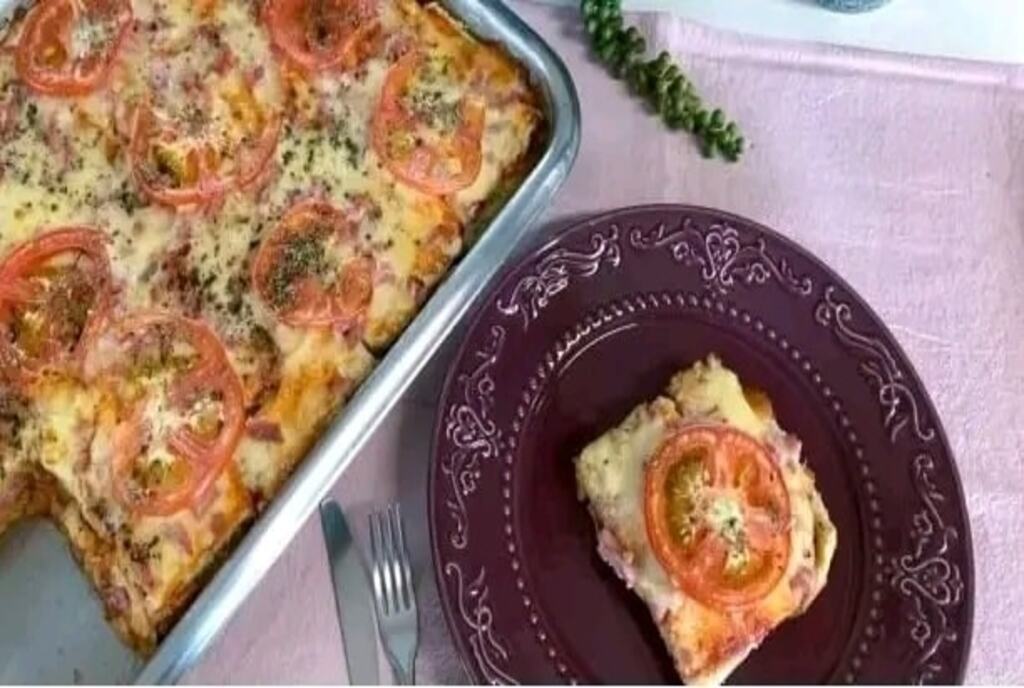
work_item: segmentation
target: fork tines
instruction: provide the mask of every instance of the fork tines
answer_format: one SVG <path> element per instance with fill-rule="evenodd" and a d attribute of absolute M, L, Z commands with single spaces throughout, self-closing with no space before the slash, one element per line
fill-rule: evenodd
<path fill-rule="evenodd" d="M 410 562 L 405 540 L 404 529 L 399 506 L 395 504 L 389 506 L 382 512 L 371 513 L 369 518 L 372 567 L 372 582 L 379 615 L 387 616 L 415 608 L 415 601 Z"/>
<path fill-rule="evenodd" d="M 378 630 L 397 682 L 402 685 L 415 683 L 415 658 L 418 642 L 418 621 L 411 569 L 400 511 L 397 504 L 392 504 L 383 512 L 372 513 L 369 518 L 372 566 L 371 575 Z"/>

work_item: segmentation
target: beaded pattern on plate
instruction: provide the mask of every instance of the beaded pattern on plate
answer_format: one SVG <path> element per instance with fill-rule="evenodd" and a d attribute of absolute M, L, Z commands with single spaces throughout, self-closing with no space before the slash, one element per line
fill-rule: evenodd
<path fill-rule="evenodd" d="M 956 528 L 946 524 L 936 505 L 945 501 L 943 494 L 937 490 L 931 476 L 936 464 L 931 455 L 923 453 L 915 457 L 910 466 L 912 484 L 923 506 L 912 515 L 909 531 L 912 553 L 893 557 L 887 568 L 889 585 L 909 603 L 910 639 L 920 648 L 913 683 L 925 683 L 936 680 L 946 667 L 938 653 L 944 643 L 957 641 L 956 631 L 950 628 L 948 612 L 964 601 L 964 579 L 958 564 L 949 557 L 951 546 L 961 538 Z M 912 440 L 924 444 L 932 442 L 938 436 L 934 427 L 926 424 L 919 406 L 894 355 L 882 341 L 858 332 L 851 326 L 853 315 L 850 305 L 838 299 L 835 287 L 828 286 L 814 311 L 814 316 L 819 325 L 831 329 L 838 339 L 861 357 L 859 368 L 870 386 L 876 390 L 890 441 L 895 443 L 904 427 L 909 427 L 913 434 Z"/>
<path fill-rule="evenodd" d="M 749 329 L 791 358 L 815 386 L 834 414 L 845 441 L 858 461 L 872 515 L 868 522 L 868 553 L 870 566 L 878 570 L 871 578 L 873 586 L 868 621 L 842 678 L 851 683 L 870 649 L 870 643 L 881 636 L 877 623 L 880 618 L 885 578 L 880 568 L 884 565 L 881 507 L 876 495 L 877 490 L 857 434 L 841 403 L 824 380 L 819 368 L 764 320 L 719 299 L 691 292 L 662 292 L 637 295 L 609 303 L 590 312 L 560 337 L 547 353 L 525 387 L 515 413 L 506 461 L 511 467 L 515 447 L 533 406 L 544 393 L 547 382 L 558 377 L 565 362 L 571 361 L 576 350 L 596 337 L 607 335 L 607 328 L 628 324 L 630 318 L 661 309 L 696 310 L 727 318 Z M 512 524 L 513 520 L 511 470 L 507 467 L 502 474 L 506 545 L 522 601 L 537 640 L 561 676 L 575 683 L 577 679 L 562 659 L 564 653 L 555 646 L 548 629 L 533 605 L 533 600 L 521 570 Z"/>
<path fill-rule="evenodd" d="M 482 462 L 496 460 L 505 445 L 501 430 L 491 418 L 490 412 L 493 407 L 495 383 L 489 372 L 501 354 L 505 339 L 505 329 L 499 326 L 492 326 L 488 342 L 474 354 L 479 363 L 471 373 L 460 375 L 457 382 L 462 391 L 462 403 L 449 406 L 445 424 L 445 436 L 456 449 L 442 456 L 440 468 L 450 487 L 450 495 L 445 501 L 445 506 L 454 522 L 454 529 L 448 535 L 450 543 L 457 549 L 463 549 L 468 545 L 469 523 L 466 508 L 466 499 L 475 492 L 482 473 Z"/>
<path fill-rule="evenodd" d="M 918 439 L 930 442 L 935 436 L 934 428 L 924 426 L 916 399 L 905 381 L 905 377 L 893 355 L 879 339 L 866 336 L 852 329 L 849 324 L 852 319 L 850 305 L 837 300 L 834 287 L 830 286 L 825 289 L 823 300 L 815 309 L 815 319 L 819 324 L 831 328 L 838 339 L 849 348 L 864 356 L 859 366 L 862 373 L 877 390 L 877 399 L 883 411 L 883 425 L 889 432 L 890 441 L 895 441 L 903 428 L 909 424 Z"/>
<path fill-rule="evenodd" d="M 935 657 L 943 641 L 956 641 L 956 632 L 950 629 L 945 607 L 958 605 L 962 598 L 963 581 L 958 565 L 947 556 L 950 542 L 960 538 L 956 529 L 945 525 L 933 503 L 944 499 L 939 492 L 922 492 L 919 471 L 915 462 L 915 485 L 925 507 L 916 516 L 910 533 L 917 553 L 914 558 L 900 557 L 902 576 L 895 577 L 892 584 L 912 605 L 910 637 L 921 649 L 915 681 L 922 682 L 936 678 L 944 666 Z M 724 294 L 739 280 L 748 285 L 763 284 L 773 276 L 781 286 L 800 296 L 810 296 L 814 288 L 809 277 L 798 277 L 784 259 L 775 259 L 767 250 L 763 237 L 744 243 L 736 229 L 724 224 L 713 224 L 702 231 L 691 218 L 683 218 L 674 231 L 661 222 L 647 231 L 634 227 L 629 233 L 630 245 L 640 249 L 667 247 L 676 261 L 700 269 L 705 286 Z M 917 399 L 895 357 L 883 341 L 858 332 L 849 326 L 853 316 L 850 305 L 837 300 L 835 285 L 828 285 L 813 315 L 818 323 L 831 329 L 839 341 L 861 358 L 859 369 L 875 390 L 890 441 L 894 442 L 908 424 L 918 441 L 929 442 L 936 438 L 936 430 L 924 423 Z M 853 683 L 873 640 L 881 636 L 879 627 L 883 574 L 876 574 L 871 582 L 874 587 L 869 621 L 843 680 Z M 876 532 L 871 541 L 880 549 L 880 505 L 875 495 L 877 490 L 861 448 L 854 447 L 869 497 L 870 524 Z M 917 527 L 919 520 L 939 519 L 934 527 L 943 529 L 940 541 L 935 539 L 929 530 Z M 937 549 L 929 558 L 922 553 L 931 545 Z M 839 401 L 833 400 L 833 411 L 840 413 Z M 851 431 L 849 441 L 855 444 L 855 436 Z M 841 414 L 840 425 L 849 421 Z"/>
<path fill-rule="evenodd" d="M 870 596 L 869 617 L 841 679 L 854 683 L 873 642 L 880 639 L 881 604 L 887 583 L 912 603 L 910 638 L 921 648 L 915 679 L 920 683 L 937 677 L 943 667 L 936 654 L 943 642 L 957 639 L 943 608 L 962 603 L 964 586 L 958 566 L 947 557 L 950 544 L 959 538 L 957 531 L 944 523 L 935 505 L 945 499 L 931 483 L 932 457 L 923 454 L 914 463 L 914 485 L 925 506 L 915 517 L 911 536 L 916 551 L 893 559 L 885 566 L 881 508 L 869 463 L 841 403 L 814 364 L 764 321 L 734 306 L 693 293 L 641 295 L 615 302 L 588 314 L 554 344 L 523 391 L 508 440 L 484 450 L 487 459 L 503 452 L 502 488 L 504 531 L 511 566 L 527 617 L 546 655 L 564 679 L 576 682 L 536 610 L 521 571 L 512 525 L 511 480 L 517 436 L 548 379 L 568 353 L 603 326 L 628 315 L 652 309 L 676 306 L 725 315 L 757 333 L 789 356 L 813 383 L 838 421 L 844 441 L 851 447 L 867 495 L 869 564 L 876 572 L 869 578 Z M 773 258 L 760 235 L 745 244 L 735 228 L 717 223 L 702 231 L 687 217 L 671 232 L 663 222 L 646 231 L 634 226 L 628 236 L 634 249 L 668 248 L 676 262 L 699 269 L 706 289 L 724 295 L 738 282 L 756 286 L 774 278 L 792 294 L 807 298 L 814 290 L 810 278 L 797 276 L 785 260 Z M 836 287 L 829 285 L 814 312 L 817 323 L 830 328 L 844 345 L 869 358 L 861 363 L 860 370 L 877 391 L 884 424 L 893 442 L 909 422 L 918 440 L 931 441 L 937 433 L 922 422 L 917 402 L 892 354 L 882 341 L 859 334 L 850 325 L 853 315 L 850 305 L 836 300 Z M 604 267 L 618 268 L 622 261 L 618 226 L 613 224 L 606 235 L 597 230 L 590 237 L 590 250 L 556 249 L 540 261 L 538 268 L 518 282 L 507 300 L 498 300 L 497 309 L 506 316 L 520 315 L 524 332 L 556 295 L 568 287 L 573 276 L 590 277 Z M 507 664 L 509 654 L 494 639 L 481 569 L 474 598 L 480 606 L 470 615 L 462 600 L 462 586 L 459 582 L 460 612 L 477 640 L 471 643 L 481 674 L 494 684 L 514 681 L 496 665 L 496 658 Z M 476 386 L 464 384 L 464 401 L 476 410 L 476 419 L 466 427 L 486 430 L 484 436 L 501 434 L 481 411 L 490 408 L 494 385 L 488 375 L 482 375 Z M 501 353 L 502 327 L 493 327 L 491 343 L 476 355 L 484 361 L 465 381 L 493 365 Z M 458 542 L 468 543 L 464 499 L 475 489 L 471 487 L 457 499 L 458 509 L 452 512 Z M 478 463 L 470 471 L 472 486 L 479 477 Z M 465 411 L 449 410 L 449 420 Z M 451 481 L 451 489 L 458 490 L 459 481 Z M 481 627 L 481 610 L 487 623 Z"/>
<path fill-rule="evenodd" d="M 909 603 L 910 638 L 919 648 L 913 682 L 924 683 L 938 679 L 945 667 L 939 653 L 944 643 L 956 642 L 958 635 L 949 622 L 949 612 L 963 602 L 964 584 L 959 565 L 950 557 L 950 549 L 960 538 L 959 531 L 945 523 L 937 506 L 946 499 L 935 487 L 933 479 L 934 458 L 925 451 L 916 456 L 910 467 L 913 486 L 922 504 L 922 508 L 913 514 L 909 532 L 913 552 L 892 557 L 886 571 L 889 585 Z M 895 443 L 904 427 L 912 428 L 914 442 L 927 445 L 937 438 L 936 430 L 924 422 L 917 400 L 907 384 L 905 376 L 894 356 L 884 343 L 857 331 L 851 325 L 853 316 L 850 305 L 837 299 L 834 287 L 829 285 L 815 311 L 815 318 L 820 325 L 830 328 L 841 342 L 862 357 L 859 368 L 877 393 L 877 400 L 883 412 L 883 425 L 889 432 L 890 441 Z M 846 680 L 851 683 L 855 676 L 847 675 Z"/>
<path fill-rule="evenodd" d="M 489 340 L 474 354 L 478 362 L 472 372 L 459 376 L 457 383 L 462 389 L 462 403 L 449 407 L 445 423 L 445 436 L 455 449 L 441 458 L 440 467 L 450 490 L 444 504 L 454 525 L 448 533 L 448 541 L 457 550 L 465 549 L 469 542 L 469 522 L 465 502 L 476 490 L 484 462 L 495 460 L 505 445 L 501 431 L 491 418 L 490 411 L 493 407 L 495 384 L 490 371 L 500 356 L 505 340 L 505 328 L 492 326 Z M 485 568 L 481 567 L 478 575 L 468 583 L 459 562 L 449 561 L 444 564 L 444 574 L 455 581 L 458 610 L 469 633 L 468 641 L 477 667 L 486 681 L 493 685 L 509 685 L 517 683 L 502 667 L 508 665 L 509 653 L 506 644 L 497 634 L 493 625 L 494 614 L 488 600 L 489 594 Z"/>

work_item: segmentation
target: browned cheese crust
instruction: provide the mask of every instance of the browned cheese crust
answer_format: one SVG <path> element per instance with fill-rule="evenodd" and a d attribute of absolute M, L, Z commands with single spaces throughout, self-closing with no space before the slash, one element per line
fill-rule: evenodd
<path fill-rule="evenodd" d="M 410 0 L 372 0 L 376 29 L 354 63 L 320 71 L 301 69 L 273 41 L 263 0 L 131 0 L 132 19 L 105 79 L 87 94 L 52 94 L 28 83 L 16 57 L 34 8 L 18 13 L 0 36 L 0 260 L 59 227 L 86 227 L 101 233 L 110 275 L 110 302 L 101 327 L 111 327 L 138 314 L 169 314 L 200 323 L 214 333 L 243 389 L 245 430 L 225 465 L 199 501 L 168 513 L 145 512 L 118 491 L 116 460 L 124 451 L 125 401 L 82 365 L 48 369 L 26 380 L 6 370 L 0 340 L 0 533 L 17 520 L 45 515 L 57 524 L 103 601 L 109 620 L 126 642 L 144 654 L 152 651 L 242 534 L 264 508 L 461 254 L 479 228 L 531 168 L 545 128 L 538 99 L 525 71 L 498 47 L 479 41 L 439 7 Z M 386 80 L 402 58 L 421 53 L 443 76 L 421 84 L 427 117 L 468 117 L 468 102 L 483 108 L 478 173 L 456 190 L 434 191 L 403 179 L 379 151 L 372 131 Z M 290 319 L 256 276 L 254 263 L 297 206 L 314 201 L 336 208 L 345 219 L 343 240 L 322 258 L 343 267 L 358 259 L 371 266 L 366 299 L 348 320 L 313 324 Z M 136 150 L 146 108 L 179 127 L 197 126 L 246 152 L 277 122 L 272 149 L 247 178 L 211 199 L 180 204 L 155 188 L 167 179 L 186 187 L 198 164 L 174 145 Z M 88 50 L 108 29 L 89 25 L 72 32 L 71 50 Z M 244 153 L 228 153 L 211 164 L 242 171 Z M 139 156 L 153 152 L 156 172 L 139 171 Z M 167 410 L 146 408 L 154 420 Z M 17 336 L 1 325 L 0 338 Z M 0 291 L 0 324 L 6 308 Z"/>

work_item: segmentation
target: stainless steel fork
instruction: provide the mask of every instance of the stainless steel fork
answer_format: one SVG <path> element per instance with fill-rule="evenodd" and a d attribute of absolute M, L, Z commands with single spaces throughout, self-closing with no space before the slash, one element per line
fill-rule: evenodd
<path fill-rule="evenodd" d="M 397 683 L 409 686 L 415 682 L 414 665 L 418 642 L 418 616 L 410 563 L 405 541 L 404 529 L 399 504 L 391 504 L 386 509 L 369 515 L 372 568 L 371 574 L 378 630 L 387 656 L 394 672 Z"/>

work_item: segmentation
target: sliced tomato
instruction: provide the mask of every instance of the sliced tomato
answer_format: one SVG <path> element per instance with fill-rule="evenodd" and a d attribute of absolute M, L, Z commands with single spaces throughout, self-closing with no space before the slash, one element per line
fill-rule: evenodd
<path fill-rule="evenodd" d="M 360 63 L 366 56 L 379 32 L 376 0 L 269 0 L 265 6 L 263 17 L 268 28 L 273 45 L 293 64 L 306 72 L 316 72 L 333 69 L 349 69 Z"/>
<path fill-rule="evenodd" d="M 645 517 L 647 533 L 655 555 L 681 589 L 704 604 L 717 608 L 739 608 L 762 599 L 775 587 L 787 567 L 790 551 L 790 508 L 788 492 L 776 462 L 764 445 L 745 433 L 723 426 L 692 426 L 678 430 L 664 441 L 645 469 Z"/>
<path fill-rule="evenodd" d="M 264 170 L 277 145 L 281 124 L 279 115 L 264 112 L 249 91 L 242 89 L 226 96 L 231 122 L 178 122 L 158 112 L 149 104 L 140 105 L 135 111 L 130 144 L 130 155 L 134 179 L 142 191 L 155 201 L 173 206 L 203 206 L 217 201 L 232 190 L 246 187 L 256 181 Z"/>
<path fill-rule="evenodd" d="M 246 425 L 242 385 L 218 336 L 204 323 L 165 313 L 148 313 L 123 319 L 98 335 L 90 348 L 87 370 L 91 380 L 114 395 L 123 411 L 113 435 L 112 481 L 114 495 L 125 508 L 142 515 L 166 515 L 201 505 L 215 482 L 229 464 Z"/>
<path fill-rule="evenodd" d="M 30 11 L 26 18 L 17 48 L 15 65 L 20 77 L 36 92 L 54 96 L 81 96 L 92 92 L 104 82 L 117 55 L 133 19 L 131 4 L 128 0 L 40 0 Z"/>
<path fill-rule="evenodd" d="M 345 331 L 361 321 L 369 305 L 373 291 L 374 263 L 372 259 L 345 249 L 355 238 L 359 209 L 347 213 L 324 201 L 306 200 L 292 207 L 260 247 L 253 262 L 252 271 L 253 288 L 279 319 L 290 325 L 301 327 L 335 327 Z"/>
<path fill-rule="evenodd" d="M 0 375 L 25 384 L 46 369 L 77 371 L 86 344 L 108 311 L 111 298 L 111 276 L 105 236 L 99 231 L 85 226 L 70 226 L 51 230 L 14 248 L 0 263 Z"/>
<path fill-rule="evenodd" d="M 484 105 L 475 96 L 465 95 L 456 100 L 452 100 L 449 75 L 455 66 L 443 64 L 445 57 L 429 57 L 415 50 L 400 58 L 388 72 L 372 122 L 372 141 L 374 149 L 385 165 L 398 179 L 426 193 L 441 195 L 453 193 L 472 184 L 479 174 L 482 163 L 482 139 L 485 117 Z"/>

